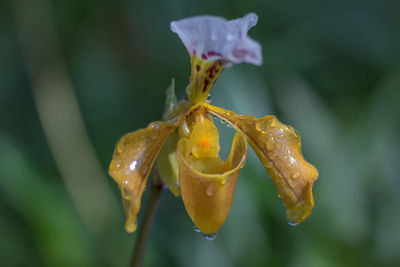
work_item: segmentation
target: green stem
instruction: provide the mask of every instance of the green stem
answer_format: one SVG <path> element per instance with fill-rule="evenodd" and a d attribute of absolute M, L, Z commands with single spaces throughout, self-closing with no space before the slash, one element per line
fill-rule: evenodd
<path fill-rule="evenodd" d="M 154 177 L 153 181 L 152 181 L 150 189 L 150 193 L 147 205 L 141 222 L 139 226 L 136 240 L 132 257 L 130 267 L 138 267 L 142 266 L 144 256 L 146 249 L 147 242 L 150 234 L 152 223 L 156 213 L 160 197 L 163 187 L 162 183 L 157 178 L 159 177 Z M 154 172 L 154 176 L 158 176 L 158 173 Z"/>

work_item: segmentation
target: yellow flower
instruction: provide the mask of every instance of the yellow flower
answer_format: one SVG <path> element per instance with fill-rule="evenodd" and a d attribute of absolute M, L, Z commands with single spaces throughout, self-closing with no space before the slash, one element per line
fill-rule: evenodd
<path fill-rule="evenodd" d="M 244 167 L 248 142 L 253 149 L 270 175 L 286 207 L 288 222 L 294 225 L 299 223 L 309 216 L 314 205 L 312 186 L 318 175 L 317 170 L 302 157 L 300 137 L 296 130 L 289 126 L 283 124 L 271 115 L 259 119 L 249 115 L 242 115 L 211 105 L 207 99 L 212 86 L 224 68 L 236 63 L 246 62 L 257 65 L 262 63 L 261 48 L 259 44 L 247 36 L 247 31 L 257 23 L 257 15 L 248 13 L 244 18 L 228 21 L 218 17 L 204 16 L 190 18 L 171 23 L 171 29 L 180 36 L 190 55 L 192 72 L 187 90 L 187 99 L 172 104 L 165 116 L 165 120 L 151 123 L 148 127 L 124 135 L 117 143 L 109 169 L 110 175 L 120 186 L 126 218 L 126 232 L 136 231 L 136 218 L 141 206 L 141 199 L 150 172 L 157 158 L 158 170 L 163 181 L 175 196 L 181 195 L 186 209 L 196 227 L 205 234 L 215 233 L 226 220 L 231 206 L 240 169 Z M 218 117 L 230 124 L 237 132 L 233 139 L 230 155 L 225 162 L 219 157 L 219 134 L 212 117 Z"/>

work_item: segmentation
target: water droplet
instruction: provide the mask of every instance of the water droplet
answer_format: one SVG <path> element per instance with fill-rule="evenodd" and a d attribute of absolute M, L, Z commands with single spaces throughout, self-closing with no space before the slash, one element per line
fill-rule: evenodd
<path fill-rule="evenodd" d="M 226 35 L 226 41 L 228 41 L 228 42 L 233 40 L 234 36 L 233 34 L 229 33 Z"/>
<path fill-rule="evenodd" d="M 206 194 L 209 196 L 213 196 L 217 189 L 217 185 L 213 183 L 212 183 L 207 187 Z"/>
<path fill-rule="evenodd" d="M 194 226 L 193 227 L 194 231 L 200 233 L 198 232 L 202 232 L 201 231 L 198 227 Z"/>
<path fill-rule="evenodd" d="M 272 136 L 269 137 L 269 142 L 271 142 L 273 144 L 277 143 L 276 142 L 275 138 Z"/>
<path fill-rule="evenodd" d="M 131 200 L 132 198 L 132 193 L 125 187 L 121 187 L 121 192 L 123 199 L 127 200 Z M 126 181 L 122 182 L 126 185 L 128 185 L 128 182 Z"/>
<path fill-rule="evenodd" d="M 290 220 L 287 221 L 290 226 L 294 226 L 298 225 L 298 223 Z"/>
<path fill-rule="evenodd" d="M 215 239 L 217 235 L 217 233 L 209 233 L 207 234 L 203 233 L 203 237 L 207 240 L 211 241 Z"/>
<path fill-rule="evenodd" d="M 294 179 L 298 178 L 300 174 L 299 172 L 294 172 L 296 173 L 293 173 L 291 177 Z"/>
<path fill-rule="evenodd" d="M 132 222 L 127 222 L 125 226 L 126 230 L 128 233 L 132 233 L 136 231 L 137 227 L 137 221 L 136 219 Z"/>
<path fill-rule="evenodd" d="M 119 142 L 121 143 L 118 143 L 117 148 L 118 153 L 120 153 L 120 154 L 124 152 L 125 148 L 125 146 L 123 142 Z"/>
<path fill-rule="evenodd" d="M 158 130 L 160 127 L 160 123 L 156 122 L 154 122 L 150 124 L 151 128 L 155 130 Z"/>
<path fill-rule="evenodd" d="M 189 136 L 190 134 L 189 128 L 186 122 L 186 121 L 185 119 L 181 125 L 180 129 L 181 129 L 184 135 Z"/>
<path fill-rule="evenodd" d="M 266 146 L 268 150 L 273 150 L 275 146 L 275 145 L 269 142 L 268 143 L 267 141 Z"/>
<path fill-rule="evenodd" d="M 257 130 L 262 133 L 266 133 L 265 128 L 263 124 L 259 122 L 258 121 L 255 125 L 256 129 Z"/>
<path fill-rule="evenodd" d="M 220 119 L 220 122 L 221 124 L 230 128 L 233 128 L 232 125 L 231 125 L 226 121 L 222 119 Z"/>
<path fill-rule="evenodd" d="M 110 171 L 114 171 L 120 168 L 120 163 L 116 162 L 118 161 L 112 160 L 111 164 L 110 165 Z"/>
<path fill-rule="evenodd" d="M 135 160 L 133 161 L 132 162 L 129 166 L 129 169 L 132 171 L 134 171 L 137 165 L 138 161 Z"/>

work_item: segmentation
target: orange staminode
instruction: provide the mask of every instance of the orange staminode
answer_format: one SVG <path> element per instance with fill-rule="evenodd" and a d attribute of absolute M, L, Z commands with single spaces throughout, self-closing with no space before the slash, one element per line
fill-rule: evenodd
<path fill-rule="evenodd" d="M 195 119 L 196 123 L 194 125 L 192 129 L 189 137 L 190 141 L 193 145 L 192 150 L 193 155 L 197 158 L 209 158 L 217 156 L 220 150 L 219 138 L 219 134 L 217 128 L 213 122 L 212 118 L 208 118 L 206 114 L 204 114 L 202 110 L 195 114 Z"/>
<path fill-rule="evenodd" d="M 203 138 L 201 141 L 201 145 L 205 148 L 207 149 L 210 148 L 210 140 L 207 138 Z"/>

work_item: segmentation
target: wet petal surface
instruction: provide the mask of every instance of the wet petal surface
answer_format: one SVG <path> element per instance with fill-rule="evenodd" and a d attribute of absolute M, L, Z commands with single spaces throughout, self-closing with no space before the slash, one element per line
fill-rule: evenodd
<path fill-rule="evenodd" d="M 133 232 L 137 229 L 136 220 L 136 216 L 140 209 L 142 195 L 145 188 L 147 180 L 156 157 L 168 135 L 174 131 L 176 127 L 174 125 L 158 121 L 152 123 L 146 128 L 129 133 L 123 136 L 118 142 L 114 151 L 113 157 L 109 167 L 109 174 L 118 184 L 120 188 L 126 217 L 126 222 L 125 227 L 127 232 Z"/>
<path fill-rule="evenodd" d="M 203 158 L 199 159 L 194 156 L 192 152 L 192 145 L 188 138 L 182 138 L 178 144 L 178 151 L 179 173 L 181 192 L 185 207 L 189 215 L 196 226 L 199 229 L 205 234 L 212 234 L 216 232 L 226 220 L 232 203 L 237 180 L 240 170 L 245 164 L 245 160 L 247 152 L 247 145 L 246 138 L 241 134 L 237 132 L 233 141 L 230 155 L 224 163 L 218 156 L 209 158 Z"/>
<path fill-rule="evenodd" d="M 295 225 L 301 222 L 309 216 L 314 205 L 314 201 L 312 193 L 312 186 L 314 182 L 318 177 L 318 172 L 315 167 L 305 160 L 301 152 L 301 146 L 300 137 L 295 129 L 280 122 L 273 116 L 268 116 L 258 119 L 253 116 L 243 115 L 238 115 L 233 112 L 214 106 L 206 105 L 210 112 L 231 124 L 236 129 L 244 133 L 252 147 L 269 173 L 278 190 L 278 196 L 282 198 L 286 207 L 287 213 L 287 218 L 290 224 Z"/>

